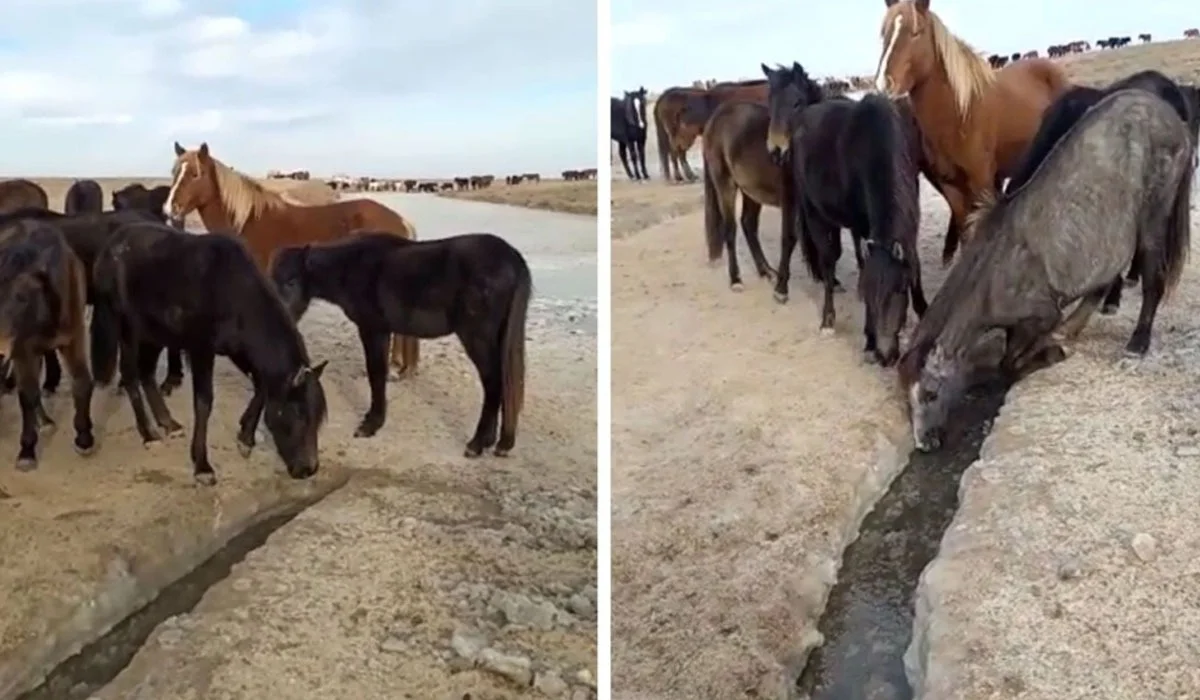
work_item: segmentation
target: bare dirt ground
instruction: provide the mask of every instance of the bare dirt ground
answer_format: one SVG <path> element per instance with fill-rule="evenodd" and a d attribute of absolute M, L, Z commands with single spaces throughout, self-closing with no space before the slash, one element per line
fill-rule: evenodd
<path fill-rule="evenodd" d="M 790 681 L 819 637 L 814 630 L 844 547 L 854 538 L 862 515 L 884 491 L 910 444 L 893 374 L 861 363 L 860 307 L 851 294 L 838 296 L 837 336 L 819 337 L 817 288 L 797 272 L 788 306 L 775 305 L 767 282 L 756 280 L 745 245 L 738 244 L 747 291 L 731 293 L 724 266 L 705 268 L 701 213 L 682 213 L 703 203 L 699 185 L 664 185 L 654 164 L 651 183 L 614 182 L 613 282 L 613 650 L 614 698 L 791 697 Z M 1200 606 L 1200 541 L 1192 535 L 1200 510 L 1192 495 L 1200 485 L 1195 368 L 1200 346 L 1200 274 L 1190 268 L 1174 297 L 1161 309 L 1151 357 L 1134 367 L 1118 361 L 1135 319 L 1141 295 L 1132 289 L 1118 316 L 1095 318 L 1069 360 L 1013 389 L 980 458 L 963 478 L 961 507 L 917 593 L 915 639 L 906 661 L 919 698 L 942 700 L 969 698 L 1195 698 L 1200 679 L 1193 663 Z M 1067 69 L 1079 82 L 1102 83 L 1147 67 L 1193 81 L 1200 77 L 1200 41 L 1148 45 L 1072 58 Z M 942 199 L 923 186 L 922 248 L 927 294 L 935 291 L 944 275 L 937 263 L 948 211 Z M 763 218 L 764 245 L 775 264 L 779 218 L 769 208 Z M 851 290 L 856 276 L 847 254 L 839 275 Z"/>
<path fill-rule="evenodd" d="M 439 192 L 439 196 L 455 199 L 462 199 L 577 214 L 597 215 L 597 184 L 595 180 L 568 181 L 544 179 L 536 183 L 523 183 L 516 185 L 507 185 L 500 181 L 485 189 Z"/>
<path fill-rule="evenodd" d="M 212 490 L 192 486 L 185 439 L 148 451 L 141 446 L 125 399 L 101 389 L 94 402 L 100 451 L 87 461 L 72 453 L 69 402 L 63 391 L 47 405 L 60 428 L 44 438 L 40 469 L 29 474 L 0 468 L 0 650 L 0 698 L 7 700 L 38 681 L 46 671 L 127 615 L 254 520 L 342 488 L 286 525 L 208 594 L 193 613 L 165 622 L 120 677 L 99 698 L 365 698 L 520 697 L 533 685 L 552 695 L 585 699 L 595 695 L 595 597 L 596 361 L 594 336 L 569 334 L 554 316 L 531 310 L 527 363 L 529 378 L 517 446 L 510 458 L 465 459 L 460 454 L 479 412 L 478 377 L 454 338 L 423 342 L 421 374 L 389 386 L 388 423 L 374 439 L 350 437 L 369 397 L 355 329 L 333 306 L 315 305 L 300 325 L 315 359 L 331 361 L 324 379 L 330 418 L 322 435 L 322 471 L 313 481 L 298 483 L 286 478 L 268 441 L 246 461 L 233 448 L 236 419 L 249 396 L 248 381 L 220 360 L 209 446 L 221 482 Z M 3 396 L 0 454 L 15 458 L 18 421 L 15 399 Z M 191 383 L 168 401 L 176 418 L 191 430 Z"/>

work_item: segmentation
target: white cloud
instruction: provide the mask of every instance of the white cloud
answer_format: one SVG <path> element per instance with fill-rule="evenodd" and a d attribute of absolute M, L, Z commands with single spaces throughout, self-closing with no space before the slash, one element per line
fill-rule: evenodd
<path fill-rule="evenodd" d="M 400 168 L 416 176 L 448 175 L 447 168 L 487 171 L 585 168 L 595 160 L 596 16 L 594 2 L 545 0 L 461 0 L 448 4 L 387 0 L 324 0 L 313 9 L 274 17 L 240 16 L 236 0 L 1 0 L 6 20 L 0 26 L 0 133 L 5 133 L 5 170 L 137 173 L 162 171 L 172 140 L 206 139 L 232 164 L 255 172 L 282 161 L 320 173 L 372 167 L 379 175 Z M 468 131 L 480 139 L 468 147 L 460 136 Z M 56 126 L 52 141 L 44 133 Z"/>

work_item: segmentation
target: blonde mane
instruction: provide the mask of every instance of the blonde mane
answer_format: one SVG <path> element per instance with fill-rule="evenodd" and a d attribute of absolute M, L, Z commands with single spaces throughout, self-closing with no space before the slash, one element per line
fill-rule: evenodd
<path fill-rule="evenodd" d="M 979 54 L 972 46 L 952 33 L 934 12 L 926 11 L 925 16 L 929 22 L 933 37 L 935 51 L 944 69 L 960 115 L 965 118 L 968 114 L 976 97 L 982 94 L 995 80 L 995 73 L 984 57 Z"/>
<path fill-rule="evenodd" d="M 278 194 L 268 190 L 248 176 L 210 156 L 209 160 L 213 167 L 219 195 L 223 206 L 235 231 L 241 233 L 247 222 L 267 212 L 287 208 L 292 205 Z M 173 172 L 177 176 L 182 159 L 182 155 L 176 162 Z"/>

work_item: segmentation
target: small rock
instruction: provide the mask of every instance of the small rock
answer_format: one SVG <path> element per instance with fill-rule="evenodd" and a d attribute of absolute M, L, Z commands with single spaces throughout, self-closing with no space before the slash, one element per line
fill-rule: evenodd
<path fill-rule="evenodd" d="M 1175 455 L 1179 457 L 1200 457 L 1200 446 L 1192 445 L 1181 445 L 1175 448 Z"/>
<path fill-rule="evenodd" d="M 491 601 L 492 606 L 501 612 L 508 623 L 530 627 L 541 630 L 548 630 L 553 628 L 561 616 L 561 612 L 551 603 L 544 601 L 535 601 L 526 596 L 497 591 Z"/>
<path fill-rule="evenodd" d="M 588 620 L 594 619 L 596 613 L 594 603 L 586 596 L 581 593 L 577 593 L 571 596 L 566 605 L 567 609 L 578 616 Z"/>
<path fill-rule="evenodd" d="M 461 657 L 474 662 L 480 653 L 487 645 L 487 640 L 483 635 L 474 630 L 462 628 L 453 633 L 450 644 L 452 649 Z"/>
<path fill-rule="evenodd" d="M 1079 577 L 1081 572 L 1081 568 L 1078 560 L 1074 558 L 1070 558 L 1060 562 L 1057 572 L 1058 578 L 1063 581 L 1073 580 Z"/>
<path fill-rule="evenodd" d="M 505 677 L 525 688 L 531 684 L 533 673 L 531 669 L 532 664 L 529 658 L 507 655 L 490 648 L 485 648 L 478 654 L 478 665 L 484 669 Z"/>
<path fill-rule="evenodd" d="M 550 672 L 536 674 L 534 681 L 534 688 L 549 697 L 559 697 L 566 693 L 569 689 L 568 684 L 556 673 Z"/>
<path fill-rule="evenodd" d="M 184 631 L 177 628 L 161 630 L 157 636 L 157 641 L 160 646 L 166 649 L 169 649 L 176 646 L 184 638 Z"/>
<path fill-rule="evenodd" d="M 1131 543 L 1132 548 L 1136 556 L 1143 562 L 1149 562 L 1153 560 L 1157 557 L 1157 541 L 1151 535 L 1144 533 L 1139 533 L 1133 536 Z"/>
<path fill-rule="evenodd" d="M 406 650 L 408 646 L 407 642 L 402 638 L 393 635 L 385 638 L 379 645 L 379 649 L 384 652 L 391 653 L 400 653 Z"/>
<path fill-rule="evenodd" d="M 592 688 L 596 687 L 595 679 L 589 669 L 585 668 L 578 671 L 575 675 L 575 680 L 580 683 Z"/>

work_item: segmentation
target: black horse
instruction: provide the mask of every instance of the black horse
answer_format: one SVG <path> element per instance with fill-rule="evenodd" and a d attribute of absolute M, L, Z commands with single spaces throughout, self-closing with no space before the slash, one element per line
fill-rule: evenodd
<path fill-rule="evenodd" d="M 1063 93 L 1044 111 L 1040 127 L 1030 144 L 1020 165 L 1009 179 L 1004 192 L 1008 198 L 1029 180 L 1054 147 L 1081 118 L 1084 114 L 1104 97 L 1123 89 L 1140 89 L 1156 95 L 1168 103 L 1188 126 L 1194 140 L 1200 137 L 1200 87 L 1179 84 L 1160 72 L 1153 70 L 1144 70 L 1117 81 L 1104 88 L 1076 86 Z M 1119 309 L 1123 285 L 1119 278 L 1112 285 L 1101 309 L 1101 314 L 1110 315 Z M 1140 263 L 1136 255 L 1125 278 L 1125 286 L 1131 286 L 1139 281 Z"/>
<path fill-rule="evenodd" d="M 775 293 L 778 301 L 787 301 L 790 261 L 797 241 L 812 277 L 823 281 L 825 292 L 820 331 L 831 334 L 835 323 L 834 294 L 842 226 L 851 230 L 860 267 L 859 292 L 865 305 L 864 350 L 868 358 L 889 366 L 899 358 L 899 336 L 907 318 L 909 294 L 916 314 L 922 315 L 927 307 L 922 288 L 917 243 L 919 217 L 920 136 L 910 115 L 882 95 L 868 95 L 860 101 L 828 98 L 797 62 L 790 68 L 761 67 L 768 80 L 768 148 L 775 159 L 784 163 L 782 244 Z"/>
<path fill-rule="evenodd" d="M 64 212 L 69 215 L 88 213 L 98 213 L 103 211 L 104 200 L 102 188 L 95 180 L 83 179 L 74 182 L 66 192 L 64 203 Z"/>
<path fill-rule="evenodd" d="M 88 303 L 92 304 L 95 295 L 92 274 L 96 258 L 101 250 L 123 225 L 145 221 L 159 221 L 165 218 L 160 204 L 157 210 L 118 208 L 112 211 L 70 216 L 44 209 L 25 209 L 0 216 L 0 223 L 18 219 L 30 219 L 54 224 L 62 233 L 87 272 Z M 94 362 L 97 357 L 115 357 L 118 341 L 111 324 L 92 322 L 90 332 L 90 355 Z M 170 347 L 167 352 L 167 374 L 161 386 L 162 393 L 168 395 L 183 383 L 183 365 L 180 350 Z M 53 394 L 61 383 L 62 369 L 56 355 L 52 352 L 45 355 L 45 377 L 42 391 Z M 96 384 L 107 385 L 113 381 L 116 369 L 115 365 L 93 367 Z M 93 308 L 93 316 L 104 311 Z"/>
<path fill-rule="evenodd" d="M 618 143 L 618 152 L 628 177 L 632 180 L 650 179 L 645 162 L 645 145 L 647 138 L 646 107 L 646 89 L 642 87 L 633 92 L 625 91 L 622 98 L 611 98 L 611 138 Z M 629 168 L 632 159 L 633 169 Z"/>
<path fill-rule="evenodd" d="M 214 484 L 217 478 L 207 455 L 207 429 L 213 401 L 213 373 L 215 356 L 225 356 L 254 382 L 254 394 L 241 417 L 237 443 L 244 457 L 253 449 L 258 422 L 265 413 L 265 424 L 291 477 L 310 478 L 319 468 L 318 431 L 326 416 L 326 402 L 320 378 L 326 363 L 313 365 L 298 329 L 269 282 L 258 269 L 241 239 L 219 234 L 192 236 L 153 221 L 124 225 L 101 251 L 93 268 L 97 312 L 92 323 L 115 323 L 119 327 L 121 386 L 127 393 L 142 440 L 148 444 L 162 437 L 149 423 L 142 391 L 156 422 L 169 435 L 182 433 L 182 427 L 170 414 L 153 377 L 163 347 L 180 347 L 188 354 L 193 383 L 194 425 L 191 447 L 194 479 L 203 484 Z M 96 366 L 112 366 L 113 356 L 92 358 Z"/>
<path fill-rule="evenodd" d="M 118 211 L 127 210 L 134 210 L 146 212 L 162 223 L 169 223 L 164 209 L 170 190 L 169 186 L 163 185 L 152 188 L 147 188 L 139 183 L 134 183 L 112 193 L 111 200 L 113 209 Z"/>
<path fill-rule="evenodd" d="M 513 448 L 524 393 L 525 357 L 525 322 L 532 289 L 531 273 L 521 253 L 497 235 L 477 233 L 417 242 L 378 232 L 361 232 L 333 243 L 280 249 L 272 261 L 271 276 L 294 318 L 299 320 L 314 297 L 337 305 L 357 327 L 363 347 L 371 395 L 370 406 L 354 435 L 372 437 L 385 422 L 387 350 L 391 333 L 431 339 L 456 334 L 479 373 L 485 396 L 475 432 L 466 447 L 466 457 L 479 456 L 485 448 L 495 445 L 495 454 L 502 457 Z M 496 424 L 502 409 L 503 415 L 498 442 Z"/>

